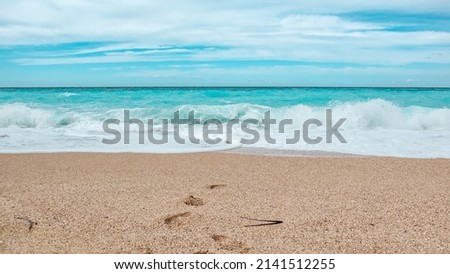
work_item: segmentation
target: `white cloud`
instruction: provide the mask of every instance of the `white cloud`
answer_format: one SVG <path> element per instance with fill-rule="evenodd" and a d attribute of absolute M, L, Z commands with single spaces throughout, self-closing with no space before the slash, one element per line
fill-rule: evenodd
<path fill-rule="evenodd" d="M 154 1 L 134 0 L 92 1 L 84 0 L 46 1 L 42 0 L 30 1 L 22 0 L 10 1 L 2 0 L 0 4 L 0 45 L 37 44 L 53 44 L 84 41 L 118 41 L 122 43 L 86 49 L 41 53 L 40 57 L 26 57 L 15 60 L 17 63 L 39 65 L 81 63 L 140 62 L 175 60 L 273 59 L 381 64 L 401 64 L 417 62 L 450 63 L 450 51 L 448 47 L 439 49 L 428 47 L 437 44 L 449 44 L 450 33 L 441 31 L 397 32 L 386 30 L 391 26 L 386 23 L 361 22 L 347 19 L 338 14 L 346 12 L 388 10 L 402 12 L 450 12 L 450 2 L 446 0 L 420 0 L 360 1 L 355 0 L 333 1 L 329 0 L 317 1 L 221 1 Z M 224 45 L 226 49 L 207 51 L 198 51 L 188 55 L 175 56 L 157 49 L 163 45 Z M 137 53 L 131 49 L 138 47 L 155 49 Z M 99 56 L 81 57 L 76 54 L 98 53 Z M 418 46 L 422 49 L 411 51 L 403 48 Z M 106 50 L 122 50 L 113 53 L 101 54 Z M 174 49 L 179 53 L 185 49 Z"/>
<path fill-rule="evenodd" d="M 229 1 L 206 3 L 202 1 L 154 1 L 134 0 L 122 1 L 116 0 L 108 1 L 67 0 L 63 1 L 37 0 L 33 1 L 23 0 L 9 1 L 1 0 L 0 17 L 3 24 L 0 25 L 0 44 L 11 44 L 58 43 L 62 42 L 102 40 L 137 41 L 154 42 L 155 45 L 200 42 L 237 42 L 248 34 L 274 34 L 291 29 L 331 32 L 336 31 L 348 31 L 380 29 L 382 26 L 358 22 L 350 22 L 329 14 L 365 10 L 373 11 L 377 9 L 407 11 L 450 11 L 450 2 L 445 0 L 375 1 L 272 1 Z"/>
<path fill-rule="evenodd" d="M 296 14 L 287 16 L 281 20 L 281 26 L 285 29 L 303 33 L 304 34 L 315 34 L 322 35 L 325 33 L 338 33 L 356 31 L 383 30 L 385 26 L 374 24 L 367 23 L 355 22 L 344 20 L 337 16 L 325 15 L 312 15 Z"/>

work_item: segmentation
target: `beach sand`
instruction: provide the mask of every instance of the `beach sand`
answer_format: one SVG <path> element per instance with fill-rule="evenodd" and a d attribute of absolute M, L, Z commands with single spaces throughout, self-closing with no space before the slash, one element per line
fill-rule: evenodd
<path fill-rule="evenodd" d="M 0 154 L 0 253 L 450 253 L 450 159 L 409 159 L 366 157 L 282 157 L 224 153 L 213 153 L 166 155 L 136 154 L 53 153 L 49 154 Z M 251 219 L 280 221 L 270 223 Z"/>

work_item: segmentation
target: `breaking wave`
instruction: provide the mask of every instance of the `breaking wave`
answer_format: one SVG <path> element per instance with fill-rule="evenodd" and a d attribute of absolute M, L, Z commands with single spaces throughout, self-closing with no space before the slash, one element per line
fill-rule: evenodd
<path fill-rule="evenodd" d="M 381 99 L 365 101 L 353 102 L 333 103 L 326 107 L 321 107 L 305 105 L 299 105 L 274 108 L 252 104 L 206 105 L 184 105 L 177 107 L 155 107 L 130 109 L 130 118 L 149 119 L 154 119 L 156 123 L 162 119 L 172 119 L 175 111 L 180 111 L 180 118 L 187 118 L 190 111 L 194 111 L 196 118 L 203 122 L 209 119 L 217 119 L 222 122 L 226 122 L 232 119 L 256 119 L 260 121 L 264 118 L 264 113 L 270 110 L 272 119 L 293 119 L 294 123 L 303 121 L 310 118 L 325 119 L 325 108 L 332 108 L 334 118 L 348 118 L 342 127 L 346 129 L 357 129 L 361 130 L 382 129 L 417 130 L 450 130 L 450 109 L 444 108 L 431 108 L 416 106 L 401 107 L 391 102 Z M 16 127 L 21 128 L 66 128 L 83 130 L 84 129 L 101 129 L 101 123 L 105 120 L 111 118 L 123 120 L 124 109 L 103 109 L 94 111 L 90 109 L 81 110 L 35 107 L 20 103 L 0 105 L 0 128 Z"/>

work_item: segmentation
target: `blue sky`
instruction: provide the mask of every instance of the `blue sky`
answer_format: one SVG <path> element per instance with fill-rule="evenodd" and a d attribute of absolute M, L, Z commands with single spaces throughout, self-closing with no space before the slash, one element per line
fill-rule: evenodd
<path fill-rule="evenodd" d="M 450 0 L 439 0 L 317 1 L 235 1 L 168 1 L 154 0 L 102 1 L 0 0 L 0 86 L 255 86 L 450 86 Z"/>

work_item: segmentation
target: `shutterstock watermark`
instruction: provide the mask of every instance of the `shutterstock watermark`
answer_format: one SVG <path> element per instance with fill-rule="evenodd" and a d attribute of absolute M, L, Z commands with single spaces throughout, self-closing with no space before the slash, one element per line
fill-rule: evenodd
<path fill-rule="evenodd" d="M 339 130 L 347 118 L 340 118 L 333 124 L 332 109 L 326 109 L 325 118 L 325 122 L 315 118 L 306 119 L 303 123 L 296 125 L 293 119 L 284 119 L 278 120 L 271 117 L 271 111 L 265 111 L 263 119 L 231 119 L 225 122 L 213 118 L 202 121 L 195 117 L 195 111 L 190 111 L 186 117 L 180 117 L 180 111 L 175 111 L 171 119 L 147 119 L 145 124 L 143 120 L 135 118 L 130 118 L 130 110 L 124 110 L 123 120 L 114 118 L 108 119 L 103 122 L 103 129 L 105 133 L 110 134 L 112 138 L 103 138 L 102 143 L 109 145 L 117 144 L 123 141 L 123 144 L 130 144 L 131 126 L 137 127 L 138 140 L 139 144 L 145 144 L 145 139 L 152 144 L 162 145 L 169 143 L 169 132 L 172 133 L 172 137 L 175 142 L 179 144 L 185 144 L 187 140 L 193 144 L 200 144 L 202 140 L 206 144 L 213 145 L 225 142 L 228 143 L 233 143 L 233 130 L 240 129 L 247 137 L 240 138 L 239 142 L 244 145 L 249 145 L 258 143 L 262 137 L 268 144 L 276 144 L 277 140 L 270 134 L 275 133 L 286 133 L 289 127 L 293 136 L 285 139 L 286 144 L 296 144 L 303 141 L 307 144 L 318 144 L 323 142 L 330 143 L 337 139 L 340 143 L 348 143 Z M 323 136 L 310 136 L 311 128 L 323 128 L 324 132 Z M 180 134 L 182 126 L 187 127 L 187 136 Z M 198 133 L 201 133 L 201 138 L 196 137 Z M 296 130 L 291 128 L 297 126 Z"/>

